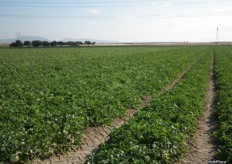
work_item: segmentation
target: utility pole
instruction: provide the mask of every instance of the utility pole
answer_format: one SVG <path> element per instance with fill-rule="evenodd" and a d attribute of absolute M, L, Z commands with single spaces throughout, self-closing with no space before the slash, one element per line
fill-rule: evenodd
<path fill-rule="evenodd" d="M 16 33 L 18 41 L 19 40 L 21 33 L 17 32 Z"/>
<path fill-rule="evenodd" d="M 219 40 L 219 28 L 217 26 L 216 39 L 215 44 L 218 44 Z"/>

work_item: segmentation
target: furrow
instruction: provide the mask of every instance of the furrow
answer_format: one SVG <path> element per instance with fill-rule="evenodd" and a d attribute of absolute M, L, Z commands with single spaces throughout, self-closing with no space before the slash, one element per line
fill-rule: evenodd
<path fill-rule="evenodd" d="M 212 58 L 212 62 L 210 76 L 208 87 L 208 91 L 206 100 L 205 105 L 205 111 L 203 115 L 198 121 L 198 126 L 196 131 L 192 136 L 188 142 L 186 146 L 188 147 L 188 150 L 184 157 L 180 163 L 190 163 L 195 164 L 204 163 L 208 163 L 211 161 L 213 161 L 213 157 L 217 147 L 214 140 L 212 136 L 212 134 L 217 124 L 216 118 L 214 114 L 213 107 L 214 98 L 215 94 L 214 75 L 213 76 L 214 62 L 214 54 L 213 52 Z"/>
<path fill-rule="evenodd" d="M 78 149 L 68 153 L 64 155 L 60 155 L 58 161 L 57 157 L 53 157 L 48 159 L 43 159 L 33 161 L 34 164 L 39 164 L 52 163 L 59 163 L 64 164 L 71 163 L 80 164 L 84 163 L 87 157 L 95 151 L 96 151 L 99 145 L 103 143 L 108 139 L 108 135 L 111 133 L 114 128 L 118 128 L 120 127 L 137 113 L 137 109 L 128 109 L 125 114 L 124 117 L 120 118 L 116 118 L 113 120 L 111 125 L 104 125 L 93 127 L 89 127 L 84 131 L 83 136 L 81 140 L 81 145 Z M 158 95 L 162 94 L 167 91 L 173 88 L 176 84 L 187 72 L 202 56 L 200 56 L 190 64 L 187 68 L 178 75 L 176 79 L 175 79 L 157 94 Z M 152 96 L 148 96 L 143 99 L 143 101 L 140 106 L 143 108 L 151 102 L 152 98 L 153 98 L 157 95 L 153 95 Z"/>

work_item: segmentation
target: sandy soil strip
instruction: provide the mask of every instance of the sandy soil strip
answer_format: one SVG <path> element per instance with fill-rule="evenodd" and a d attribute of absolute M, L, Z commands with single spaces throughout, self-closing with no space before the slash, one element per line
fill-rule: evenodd
<path fill-rule="evenodd" d="M 124 117 L 122 118 L 118 118 L 114 119 L 110 127 L 105 125 L 93 127 L 88 127 L 85 131 L 81 140 L 81 147 L 68 153 L 68 154 L 58 156 L 47 159 L 41 160 L 36 160 L 32 162 L 35 164 L 83 164 L 85 161 L 87 156 L 88 156 L 97 149 L 100 144 L 105 142 L 108 138 L 108 136 L 112 131 L 114 128 L 118 128 L 131 118 L 132 118 L 137 111 L 136 109 L 128 109 Z M 182 77 L 191 67 L 201 56 L 200 56 L 183 71 L 178 76 L 172 83 L 168 85 L 162 90 L 157 94 L 162 94 L 166 91 L 170 90 Z M 149 104 L 154 96 L 147 96 L 143 101 L 141 105 L 142 109 L 143 108 L 148 104 Z"/>
<path fill-rule="evenodd" d="M 213 60 L 211 68 L 211 74 L 209 82 L 208 93 L 206 101 L 206 106 L 205 111 L 202 118 L 199 119 L 198 126 L 195 134 L 189 139 L 193 140 L 189 142 L 187 146 L 189 150 L 187 152 L 183 159 L 180 163 L 185 164 L 185 163 L 190 164 L 203 164 L 213 160 L 214 153 L 217 148 L 214 140 L 212 137 L 212 133 L 215 128 L 217 123 L 216 118 L 213 112 L 213 108 L 214 92 L 215 92 L 213 74 L 214 58 L 214 54 L 212 57 Z"/>

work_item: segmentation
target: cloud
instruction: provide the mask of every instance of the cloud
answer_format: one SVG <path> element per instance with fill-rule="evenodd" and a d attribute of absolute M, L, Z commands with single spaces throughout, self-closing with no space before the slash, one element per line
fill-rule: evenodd
<path fill-rule="evenodd" d="M 91 8 L 86 10 L 87 13 L 96 15 L 100 13 L 100 11 L 94 8 Z"/>

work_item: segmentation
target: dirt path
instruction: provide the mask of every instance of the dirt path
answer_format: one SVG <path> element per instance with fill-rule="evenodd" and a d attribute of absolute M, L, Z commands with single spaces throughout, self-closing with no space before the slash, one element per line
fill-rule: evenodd
<path fill-rule="evenodd" d="M 204 114 L 202 118 L 200 118 L 198 127 L 195 134 L 194 134 L 192 138 L 191 136 L 192 142 L 191 144 L 189 140 L 189 149 L 183 159 L 180 163 L 185 164 L 185 163 L 192 164 L 201 164 L 206 163 L 213 160 L 213 156 L 216 149 L 217 148 L 214 140 L 212 137 L 212 133 L 217 123 L 216 118 L 213 112 L 214 89 L 213 69 L 214 63 L 214 53 L 212 56 L 213 61 L 212 62 L 211 70 L 211 74 L 209 82 L 208 93 L 206 101 L 206 108 Z"/>
<path fill-rule="evenodd" d="M 137 110 L 133 109 L 128 109 L 124 117 L 122 118 L 118 118 L 114 119 L 111 125 L 112 126 L 101 125 L 103 126 L 92 127 L 88 127 L 85 131 L 81 140 L 81 147 L 66 154 L 54 157 L 52 157 L 48 159 L 40 160 L 36 160 L 32 162 L 35 164 L 58 164 L 56 163 L 63 164 L 81 164 L 85 162 L 87 156 L 91 154 L 94 150 L 95 151 L 100 144 L 105 142 L 108 138 L 108 136 L 114 128 L 118 128 L 122 125 L 128 120 L 133 117 Z M 162 94 L 166 91 L 171 89 L 182 77 L 192 66 L 201 56 L 200 56 L 183 71 L 179 74 L 177 78 L 170 84 L 165 87 L 157 95 Z M 148 104 L 149 104 L 154 96 L 147 96 L 143 101 L 141 105 L 142 109 L 143 108 Z"/>

